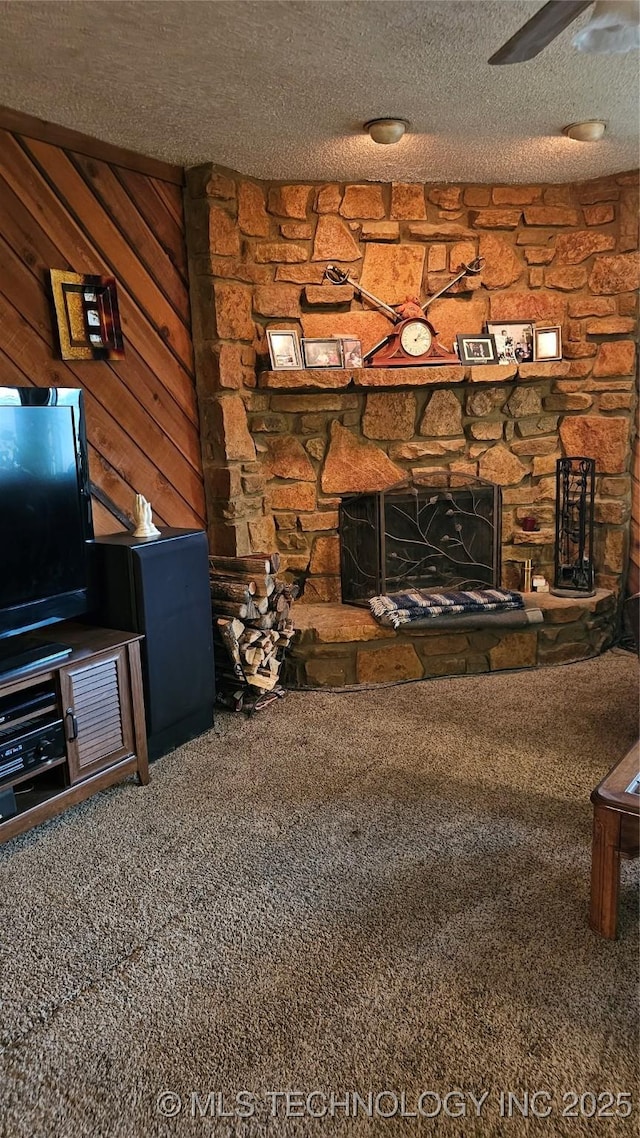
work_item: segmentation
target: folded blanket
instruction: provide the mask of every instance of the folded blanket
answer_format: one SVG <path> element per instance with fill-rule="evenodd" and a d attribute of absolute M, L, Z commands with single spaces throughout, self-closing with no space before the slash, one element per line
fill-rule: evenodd
<path fill-rule="evenodd" d="M 497 589 L 483 589 L 479 590 L 441 593 L 426 590 L 409 590 L 405 592 L 373 597 L 369 602 L 372 614 L 381 624 L 397 628 L 401 625 L 428 618 L 435 618 L 443 614 L 504 612 L 524 608 L 524 601 L 521 594 L 509 590 Z"/>

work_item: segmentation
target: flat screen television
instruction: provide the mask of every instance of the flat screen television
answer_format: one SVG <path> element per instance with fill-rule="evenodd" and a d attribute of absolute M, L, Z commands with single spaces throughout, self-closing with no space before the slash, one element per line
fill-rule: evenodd
<path fill-rule="evenodd" d="M 33 644 L 23 636 L 27 632 L 89 611 L 87 543 L 93 536 L 83 398 L 81 390 L 57 388 L 2 388 L 0 397 L 0 671 L 7 670 L 2 663 Z"/>

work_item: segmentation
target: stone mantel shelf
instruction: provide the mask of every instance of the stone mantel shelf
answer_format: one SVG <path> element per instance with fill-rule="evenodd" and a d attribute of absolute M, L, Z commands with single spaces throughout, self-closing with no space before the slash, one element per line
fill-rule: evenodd
<path fill-rule="evenodd" d="M 541 379 L 566 377 L 570 371 L 570 361 L 529 363 L 518 365 L 480 365 L 476 366 L 450 365 L 437 365 L 394 368 L 288 369 L 263 371 L 258 377 L 258 387 L 262 389 L 301 392 L 371 389 L 396 389 L 444 385 L 532 381 Z"/>

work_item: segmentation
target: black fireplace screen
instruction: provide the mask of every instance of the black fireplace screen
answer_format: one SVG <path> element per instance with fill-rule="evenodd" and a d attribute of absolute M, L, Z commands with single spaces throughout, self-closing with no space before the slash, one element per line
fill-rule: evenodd
<path fill-rule="evenodd" d="M 458 474 L 433 474 L 428 482 L 415 480 L 397 485 L 385 491 L 345 496 L 340 505 L 341 580 L 343 603 L 364 604 L 373 596 L 416 588 L 440 591 L 500 586 L 501 494 L 499 486 Z"/>

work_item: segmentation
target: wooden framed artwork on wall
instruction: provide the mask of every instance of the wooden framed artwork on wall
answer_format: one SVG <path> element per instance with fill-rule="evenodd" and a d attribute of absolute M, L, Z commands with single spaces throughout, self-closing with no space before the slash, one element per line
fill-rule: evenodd
<path fill-rule="evenodd" d="M 61 356 L 65 360 L 120 360 L 124 358 L 124 349 L 117 300 L 115 279 L 92 274 L 82 274 L 52 269 L 50 274 Z"/>

